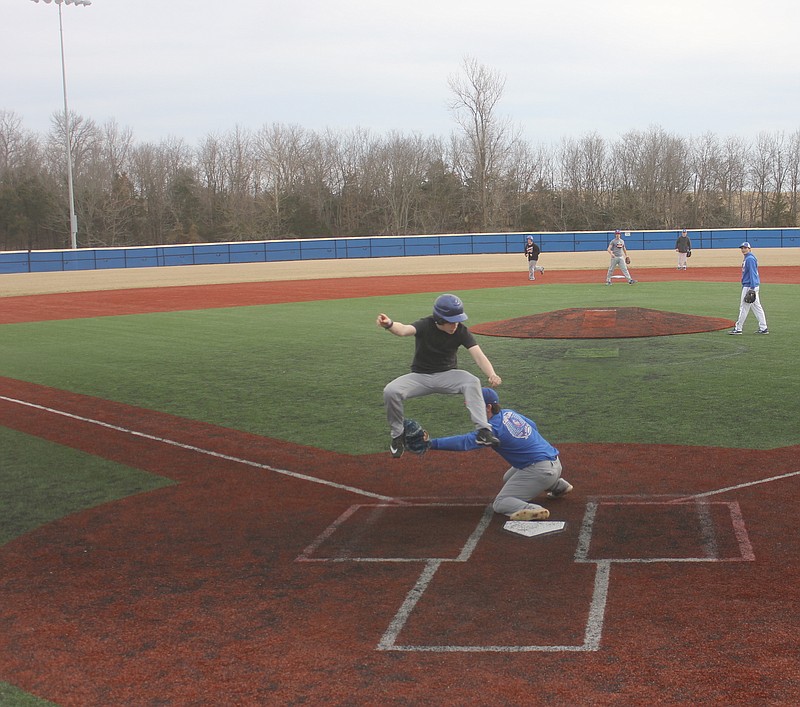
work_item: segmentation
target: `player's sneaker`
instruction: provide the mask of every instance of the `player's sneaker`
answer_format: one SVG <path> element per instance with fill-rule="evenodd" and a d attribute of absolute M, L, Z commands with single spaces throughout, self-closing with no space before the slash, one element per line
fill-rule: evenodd
<path fill-rule="evenodd" d="M 483 428 L 478 431 L 476 441 L 478 445 L 495 447 L 500 444 L 500 440 L 494 436 L 491 430 Z"/>
<path fill-rule="evenodd" d="M 769 334 L 769 333 L 768 329 L 760 329 L 755 332 L 757 334 Z"/>
<path fill-rule="evenodd" d="M 529 508 L 523 509 L 511 514 L 509 517 L 511 521 L 523 521 L 544 520 L 548 519 L 550 514 L 547 509 L 539 507 L 540 508 Z"/>
<path fill-rule="evenodd" d="M 606 281 L 605 284 L 606 286 L 610 286 L 612 283 L 610 281 Z"/>
<path fill-rule="evenodd" d="M 547 497 L 554 499 L 563 497 L 569 493 L 573 490 L 573 486 L 568 482 L 564 481 L 565 486 L 561 490 L 551 491 L 547 492 Z"/>
<path fill-rule="evenodd" d="M 628 284 L 632 285 L 637 283 L 638 282 L 634 279 L 630 279 Z"/>
<path fill-rule="evenodd" d="M 393 438 L 390 447 L 390 452 L 393 458 L 398 458 L 402 456 L 405 450 L 405 445 L 404 434 L 401 434 L 400 436 Z"/>
<path fill-rule="evenodd" d="M 740 330 L 733 329 L 727 333 L 729 333 L 729 335 L 741 335 L 743 332 Z"/>

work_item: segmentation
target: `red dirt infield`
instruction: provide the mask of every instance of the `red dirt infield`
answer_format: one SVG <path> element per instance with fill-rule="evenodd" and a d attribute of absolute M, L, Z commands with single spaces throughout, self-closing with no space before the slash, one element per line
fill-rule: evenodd
<path fill-rule="evenodd" d="M 548 504 L 552 519 L 566 521 L 565 531 L 537 538 L 521 538 L 503 531 L 504 518 L 486 512 L 506 465 L 488 449 L 469 456 L 439 453 L 393 460 L 386 454 L 353 457 L 297 445 L 0 377 L 0 425 L 172 479 L 176 484 L 71 515 L 0 546 L 0 680 L 61 705 L 234 705 L 301 704 L 505 705 L 521 702 L 555 705 L 795 705 L 800 694 L 797 654 L 800 546 L 795 514 L 785 512 L 787 498 L 796 498 L 800 446 L 765 451 L 656 445 L 558 445 L 573 494 Z M 3 321 L 22 321 L 26 310 L 36 320 L 286 301 L 449 290 L 511 285 L 486 276 L 451 275 L 179 288 L 3 299 Z"/>
<path fill-rule="evenodd" d="M 559 339 L 579 338 L 583 339 L 648 337 L 706 332 L 729 328 L 736 323 L 729 319 L 696 316 L 637 307 L 603 307 L 599 308 L 574 308 L 479 324 L 470 328 L 473 333 L 502 337 Z"/>

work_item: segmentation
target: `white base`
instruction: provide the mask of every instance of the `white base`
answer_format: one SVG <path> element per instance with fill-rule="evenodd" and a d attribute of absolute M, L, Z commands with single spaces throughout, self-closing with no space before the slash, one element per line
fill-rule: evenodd
<path fill-rule="evenodd" d="M 532 537 L 562 531 L 565 527 L 566 523 L 563 521 L 509 521 L 504 524 L 504 529 L 510 532 L 528 537 Z"/>

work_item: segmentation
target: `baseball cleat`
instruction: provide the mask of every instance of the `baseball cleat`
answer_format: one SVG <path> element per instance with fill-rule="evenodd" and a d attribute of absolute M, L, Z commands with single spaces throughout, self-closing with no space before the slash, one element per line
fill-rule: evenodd
<path fill-rule="evenodd" d="M 554 499 L 562 497 L 568 494 L 573 490 L 573 486 L 568 482 L 564 481 L 566 485 L 561 491 L 550 491 L 547 493 L 547 497 Z"/>
<path fill-rule="evenodd" d="M 760 329 L 755 332 L 757 334 L 769 334 L 769 333 L 768 329 Z"/>
<path fill-rule="evenodd" d="M 637 283 L 638 282 L 634 279 L 630 279 L 628 284 L 632 285 Z"/>
<path fill-rule="evenodd" d="M 734 330 L 728 331 L 729 335 L 741 335 L 743 332 L 740 330 L 732 329 Z"/>
<path fill-rule="evenodd" d="M 393 438 L 390 447 L 390 452 L 393 458 L 398 458 L 402 456 L 404 452 L 405 448 L 404 434 L 401 434 L 400 436 Z"/>
<path fill-rule="evenodd" d="M 492 431 L 484 428 L 478 430 L 476 441 L 478 445 L 496 447 L 500 444 L 500 440 L 493 435 Z"/>
<path fill-rule="evenodd" d="M 550 514 L 548 510 L 540 507 L 541 508 L 529 508 L 523 509 L 511 514 L 509 517 L 511 521 L 523 521 L 544 520 L 548 519 Z"/>

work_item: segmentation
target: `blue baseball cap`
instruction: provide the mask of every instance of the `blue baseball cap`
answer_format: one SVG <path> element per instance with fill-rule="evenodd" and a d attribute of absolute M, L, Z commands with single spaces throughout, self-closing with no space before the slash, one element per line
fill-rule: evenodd
<path fill-rule="evenodd" d="M 751 246 L 749 242 L 743 242 L 739 247 L 740 249 L 743 248 L 751 249 Z"/>
<path fill-rule="evenodd" d="M 485 404 L 489 405 L 492 404 L 499 404 L 499 398 L 497 394 L 493 389 L 487 387 L 483 387 L 482 390 L 483 397 Z"/>

